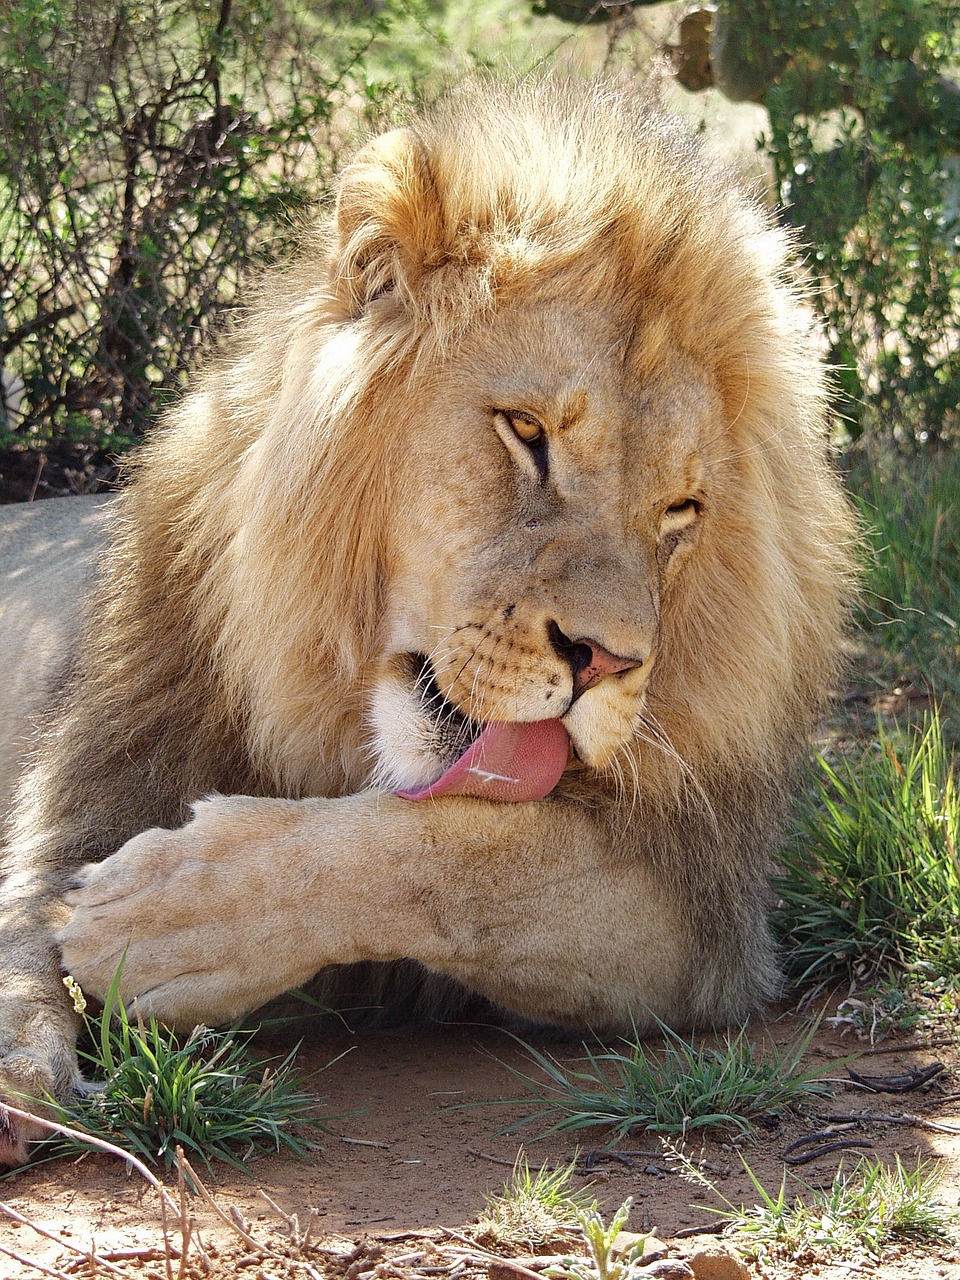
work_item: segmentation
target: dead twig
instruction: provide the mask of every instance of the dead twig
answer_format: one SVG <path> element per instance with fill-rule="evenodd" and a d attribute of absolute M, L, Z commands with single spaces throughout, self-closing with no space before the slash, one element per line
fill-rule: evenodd
<path fill-rule="evenodd" d="M 126 1261 L 156 1261 L 161 1259 L 163 1255 L 161 1248 L 154 1246 L 144 1246 L 142 1247 L 118 1248 L 99 1253 L 95 1261 L 119 1262 Z M 72 1262 L 67 1266 L 72 1270 L 76 1264 Z M 89 1254 L 84 1254 L 85 1259 L 89 1260 Z"/>
<path fill-rule="evenodd" d="M 37 491 L 43 470 L 47 462 L 47 458 L 41 454 L 39 459 L 31 489 L 27 500 L 31 502 L 35 500 Z"/>
<path fill-rule="evenodd" d="M 860 1051 L 860 1056 L 873 1056 L 877 1055 L 923 1051 L 946 1046 L 952 1046 L 955 1042 L 952 1036 L 946 1035 L 908 1044 L 901 1043 L 886 1045 L 874 1046 Z"/>
<path fill-rule="evenodd" d="M 318 1217 L 317 1210 L 310 1210 L 310 1214 L 305 1228 L 301 1228 L 299 1217 L 295 1214 L 289 1214 L 262 1188 L 258 1188 L 258 1195 L 269 1205 L 285 1224 L 289 1232 L 291 1242 L 298 1250 L 304 1250 Z"/>
<path fill-rule="evenodd" d="M 167 1210 L 171 1211 L 179 1218 L 179 1210 L 161 1183 L 143 1162 L 129 1152 L 111 1143 L 84 1132 L 17 1108 L 7 1103 L 3 1103 L 5 1111 L 16 1118 L 38 1126 L 50 1132 L 69 1137 L 83 1144 L 96 1148 L 121 1159 L 135 1169 L 154 1188 L 159 1198 L 164 1246 L 164 1258 L 167 1280 L 173 1280 L 172 1260 L 170 1248 Z M 177 1256 L 178 1260 L 182 1258 L 184 1251 L 183 1246 Z"/>
<path fill-rule="evenodd" d="M 581 1174 L 586 1174 L 594 1171 L 599 1162 L 616 1162 L 631 1170 L 635 1168 L 634 1161 L 640 1159 L 655 1161 L 664 1159 L 662 1153 L 641 1150 L 637 1151 L 616 1151 L 608 1149 L 592 1149 L 585 1152 L 581 1152 L 578 1158 L 576 1173 Z M 658 1172 L 669 1172 L 669 1170 L 662 1170 L 657 1166 Z"/>
<path fill-rule="evenodd" d="M 723 1231 L 726 1225 L 725 1220 L 718 1220 L 717 1222 L 684 1228 L 677 1230 L 674 1234 L 674 1238 L 681 1239 L 694 1237 L 704 1235 L 720 1235 Z"/>
<path fill-rule="evenodd" d="M 30 1219 L 22 1215 L 5 1202 L 0 1202 L 0 1212 L 15 1221 L 30 1228 L 39 1235 L 48 1239 L 67 1251 L 77 1253 L 86 1261 L 93 1261 L 98 1265 L 102 1265 L 119 1275 L 123 1274 L 119 1268 L 115 1266 L 104 1256 L 93 1252 L 92 1249 L 84 1249 L 46 1229 Z"/>
<path fill-rule="evenodd" d="M 194 1223 L 188 1216 L 186 1198 L 187 1194 L 186 1181 L 181 1161 L 182 1149 L 177 1147 L 177 1157 L 178 1193 L 181 1235 L 183 1240 L 178 1280 L 184 1280 L 190 1238 L 192 1234 Z"/>
<path fill-rule="evenodd" d="M 498 1157 L 485 1153 L 473 1148 L 468 1147 L 466 1152 L 470 1155 L 475 1157 L 497 1165 L 508 1167 L 514 1169 L 517 1161 Z"/>
<path fill-rule="evenodd" d="M 873 1150 L 874 1143 L 865 1140 L 847 1139 L 841 1139 L 833 1142 L 822 1143 L 800 1154 L 790 1155 L 784 1155 L 784 1163 L 791 1166 L 797 1166 L 809 1163 L 823 1156 L 839 1151 L 854 1149 L 862 1149 Z"/>
<path fill-rule="evenodd" d="M 257 1195 L 264 1200 L 284 1222 L 290 1231 L 292 1243 L 297 1243 L 299 1235 L 299 1222 L 296 1216 L 292 1216 L 282 1209 L 272 1197 L 262 1188 L 258 1188 Z"/>
<path fill-rule="evenodd" d="M 323 1280 L 322 1276 L 306 1259 L 289 1257 L 278 1253 L 268 1243 L 257 1240 L 249 1231 L 236 1205 L 230 1205 L 229 1212 L 225 1212 L 205 1186 L 180 1148 L 177 1147 L 177 1163 L 181 1165 L 191 1184 L 223 1223 L 236 1233 L 254 1253 L 257 1259 L 269 1259 L 282 1262 L 286 1267 L 291 1265 L 302 1268 L 312 1280 Z"/>
<path fill-rule="evenodd" d="M 491 1280 L 543 1280 L 541 1273 L 512 1260 L 504 1258 L 488 1261 L 488 1273 Z"/>
<path fill-rule="evenodd" d="M 59 1280 L 73 1280 L 70 1276 L 58 1269 L 49 1267 L 33 1259 L 28 1258 L 5 1246 L 0 1243 L 0 1253 L 12 1258 L 23 1266 L 32 1267 L 47 1275 L 52 1276 Z"/>
<path fill-rule="evenodd" d="M 270 1251 L 247 1231 L 238 1212 L 234 1208 L 235 1218 L 225 1212 L 207 1189 L 180 1148 L 177 1148 L 177 1163 L 182 1166 L 196 1192 L 202 1197 L 221 1221 L 238 1235 L 248 1246 L 264 1256 Z"/>
<path fill-rule="evenodd" d="M 927 1119 L 912 1113 L 903 1113 L 898 1115 L 881 1113 L 863 1112 L 826 1115 L 819 1118 L 829 1123 L 883 1123 L 921 1128 L 926 1130 L 951 1134 L 960 1134 L 960 1125 L 949 1125 Z"/>
<path fill-rule="evenodd" d="M 905 1073 L 885 1076 L 872 1076 L 862 1075 L 848 1066 L 847 1071 L 851 1082 L 859 1087 L 871 1092 L 880 1093 L 905 1093 L 914 1091 L 934 1078 L 946 1069 L 944 1063 L 937 1061 L 926 1066 L 914 1068 Z"/>
<path fill-rule="evenodd" d="M 848 1136 L 849 1131 L 856 1129 L 857 1125 L 845 1124 L 801 1137 L 788 1145 L 783 1152 L 784 1163 L 792 1165 L 806 1164 L 819 1157 L 840 1150 L 851 1148 L 873 1149 L 872 1142 Z M 792 1155 L 805 1147 L 812 1148 L 800 1155 Z"/>

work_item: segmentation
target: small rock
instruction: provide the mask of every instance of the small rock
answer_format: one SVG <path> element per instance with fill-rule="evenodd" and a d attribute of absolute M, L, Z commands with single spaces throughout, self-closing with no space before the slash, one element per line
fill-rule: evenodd
<path fill-rule="evenodd" d="M 641 1233 L 630 1231 L 620 1231 L 615 1238 L 613 1244 L 613 1248 L 617 1253 L 621 1253 L 625 1252 L 646 1238 L 646 1233 Z"/>
<path fill-rule="evenodd" d="M 689 1265 L 696 1280 L 750 1280 L 750 1271 L 746 1264 L 734 1248 L 724 1241 L 706 1241 L 697 1244 L 687 1258 Z"/>
<path fill-rule="evenodd" d="M 645 1267 L 666 1258 L 668 1250 L 665 1243 L 653 1235 L 648 1235 L 645 1241 L 643 1249 L 643 1264 Z"/>
<path fill-rule="evenodd" d="M 642 1254 L 644 1267 L 667 1256 L 667 1247 L 663 1241 L 648 1233 L 640 1233 L 621 1231 L 614 1240 L 614 1248 L 617 1254 L 621 1254 L 643 1241 L 643 1250 Z"/>

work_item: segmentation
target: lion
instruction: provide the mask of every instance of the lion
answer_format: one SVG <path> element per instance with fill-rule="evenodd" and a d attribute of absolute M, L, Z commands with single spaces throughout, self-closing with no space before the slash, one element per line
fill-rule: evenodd
<path fill-rule="evenodd" d="M 227 1023 L 321 974 L 354 992 L 366 982 L 411 987 L 423 1013 L 474 998 L 527 1023 L 600 1033 L 736 1024 L 777 994 L 779 969 L 767 922 L 768 884 L 795 767 L 837 668 L 854 529 L 824 442 L 825 380 L 787 235 L 678 124 L 623 89 L 549 81 L 458 90 L 414 120 L 367 143 L 343 172 L 331 213 L 307 229 L 294 261 L 262 282 L 236 332 L 138 455 L 121 495 L 102 501 L 74 498 L 5 511 L 5 774 L 11 792 L 1 952 L 0 1073 L 4 1098 L 66 1096 L 80 1086 L 65 973 L 102 1000 L 122 960 L 121 996 L 173 1027 Z M 22 1161 L 32 1128 L 6 1117 L 0 1161 Z"/>

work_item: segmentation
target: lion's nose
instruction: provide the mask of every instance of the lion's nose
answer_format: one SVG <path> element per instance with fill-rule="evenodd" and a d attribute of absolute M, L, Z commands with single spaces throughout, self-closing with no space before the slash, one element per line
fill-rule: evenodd
<path fill-rule="evenodd" d="M 569 639 L 554 621 L 547 625 L 550 641 L 557 654 L 569 664 L 573 677 L 573 694 L 575 698 L 608 676 L 643 665 L 645 659 L 641 657 L 625 657 L 614 654 L 594 640 L 587 638 Z"/>

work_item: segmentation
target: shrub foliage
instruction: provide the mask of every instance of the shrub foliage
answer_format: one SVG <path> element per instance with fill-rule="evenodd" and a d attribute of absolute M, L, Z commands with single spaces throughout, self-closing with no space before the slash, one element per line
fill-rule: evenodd
<path fill-rule="evenodd" d="M 765 96 L 771 122 L 765 141 L 788 216 L 812 247 L 810 266 L 821 283 L 814 295 L 848 401 L 845 408 L 854 437 L 865 430 L 911 445 L 954 435 L 957 428 L 956 406 L 960 398 L 960 272 L 957 268 L 956 167 L 951 158 L 960 136 L 960 89 L 944 72 L 956 55 L 956 0 L 858 0 L 834 6 L 808 0 L 764 0 L 768 23 L 761 39 L 787 61 Z"/>
<path fill-rule="evenodd" d="M 901 735 L 879 723 L 876 740 L 857 754 L 817 760 L 811 786 L 799 804 L 792 838 L 785 849 L 775 918 L 793 974 L 801 982 L 857 981 L 862 984 L 906 970 L 928 976 L 960 977 L 960 859 L 960 803 L 953 752 L 945 745 L 937 716 L 932 715 L 922 730 Z"/>
<path fill-rule="evenodd" d="M 280 0 L 105 0 L 23 0 L 0 14 L 0 340 L 4 395 L 0 405 L 0 444 L 42 444 L 57 436 L 121 450 L 139 435 L 159 405 L 171 395 L 224 305 L 233 299 L 241 270 L 272 255 L 290 233 L 293 215 L 323 190 L 330 160 L 332 96 L 362 46 L 347 50 L 338 66 L 326 66 L 318 59 L 307 16 Z"/>

